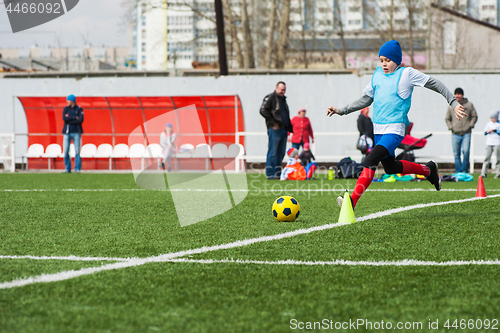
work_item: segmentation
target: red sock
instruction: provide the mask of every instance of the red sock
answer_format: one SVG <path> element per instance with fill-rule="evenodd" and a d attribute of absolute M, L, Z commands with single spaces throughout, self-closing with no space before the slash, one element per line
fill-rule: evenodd
<path fill-rule="evenodd" d="M 430 175 L 430 170 L 426 165 L 409 162 L 410 161 L 401 160 L 401 161 L 403 165 L 403 174 L 415 174 L 422 175 L 426 177 Z"/>
<path fill-rule="evenodd" d="M 353 193 L 351 197 L 353 202 L 353 205 L 356 206 L 357 202 L 361 196 L 365 191 L 371 183 L 373 179 L 376 171 L 365 167 L 362 172 L 356 183 Z"/>

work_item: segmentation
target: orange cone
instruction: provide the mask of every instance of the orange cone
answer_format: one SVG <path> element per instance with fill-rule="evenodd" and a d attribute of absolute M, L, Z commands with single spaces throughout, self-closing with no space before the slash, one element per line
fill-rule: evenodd
<path fill-rule="evenodd" d="M 478 180 L 478 184 L 477 188 L 476 197 L 487 197 L 483 181 L 483 177 L 480 176 Z"/>

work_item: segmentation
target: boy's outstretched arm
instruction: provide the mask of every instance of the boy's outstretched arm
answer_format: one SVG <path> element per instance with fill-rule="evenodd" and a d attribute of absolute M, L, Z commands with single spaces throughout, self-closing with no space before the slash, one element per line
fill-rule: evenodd
<path fill-rule="evenodd" d="M 432 77 L 430 77 L 424 87 L 434 91 L 442 95 L 447 101 L 449 105 L 453 108 L 456 117 L 458 120 L 468 115 L 463 111 L 465 111 L 464 107 L 458 102 L 454 96 L 443 83 Z"/>
<path fill-rule="evenodd" d="M 327 116 L 331 117 L 334 114 L 345 115 L 362 109 L 369 106 L 373 103 L 373 98 L 368 96 L 369 95 L 363 95 L 362 97 L 354 102 L 349 104 L 343 108 L 339 109 L 335 107 L 329 107 L 327 112 Z"/>

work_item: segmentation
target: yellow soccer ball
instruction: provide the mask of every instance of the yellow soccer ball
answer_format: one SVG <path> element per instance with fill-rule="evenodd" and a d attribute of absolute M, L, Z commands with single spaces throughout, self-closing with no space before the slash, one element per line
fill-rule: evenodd
<path fill-rule="evenodd" d="M 300 207 L 298 201 L 294 198 L 290 196 L 282 196 L 277 198 L 273 204 L 272 209 L 272 214 L 278 221 L 283 222 L 292 222 L 296 220 L 299 216 L 300 212 Z"/>

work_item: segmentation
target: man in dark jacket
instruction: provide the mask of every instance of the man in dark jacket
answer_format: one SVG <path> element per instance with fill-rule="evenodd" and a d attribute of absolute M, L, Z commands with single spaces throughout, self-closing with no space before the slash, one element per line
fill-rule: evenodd
<path fill-rule="evenodd" d="M 64 124 L 62 133 L 64 134 L 63 151 L 65 166 L 65 173 L 71 173 L 71 159 L 69 155 L 69 151 L 71 140 L 73 140 L 75 151 L 75 172 L 79 173 L 81 170 L 81 160 L 80 156 L 81 140 L 81 136 L 83 132 L 82 125 L 84 118 L 83 109 L 76 104 L 76 97 L 70 94 L 67 98 L 68 106 L 65 107 L 63 111 L 63 118 Z"/>
<path fill-rule="evenodd" d="M 264 98 L 262 105 L 260 109 L 260 114 L 265 117 L 269 142 L 266 163 L 266 176 L 270 179 L 280 179 L 281 171 L 281 164 L 286 152 L 286 148 L 288 132 L 293 133 L 293 128 L 291 124 L 289 110 L 286 100 L 285 94 L 286 90 L 286 86 L 284 82 L 281 81 L 277 83 L 275 91 Z"/>

